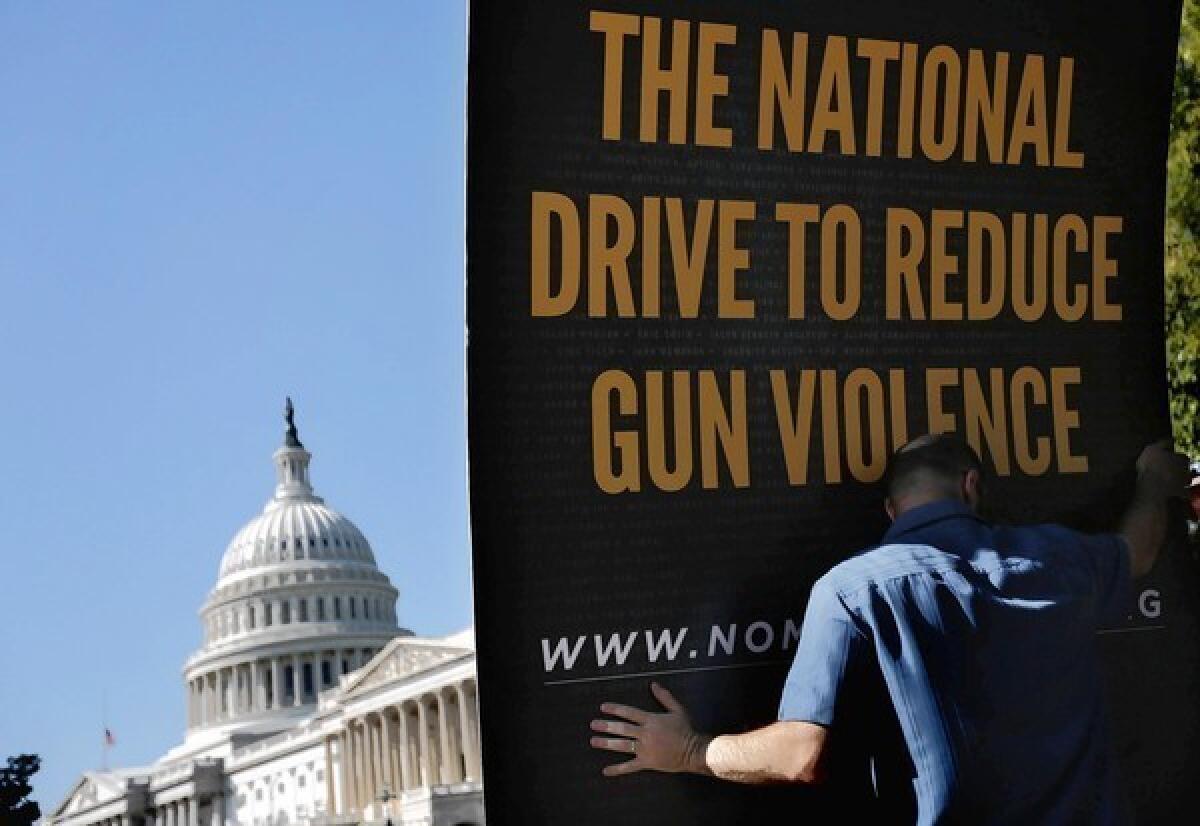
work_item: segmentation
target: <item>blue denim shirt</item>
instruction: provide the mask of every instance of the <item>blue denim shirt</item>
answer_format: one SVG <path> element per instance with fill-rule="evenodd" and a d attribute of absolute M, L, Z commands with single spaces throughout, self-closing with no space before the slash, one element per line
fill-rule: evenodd
<path fill-rule="evenodd" d="M 1119 824 L 1128 820 L 1103 708 L 1095 630 L 1123 615 L 1130 601 L 1130 559 L 1125 541 L 1116 535 L 1084 535 L 1057 525 L 1018 527 L 989 525 L 958 501 L 941 501 L 902 513 L 885 536 L 883 545 L 840 563 L 814 584 L 778 718 L 809 721 L 831 728 L 830 745 L 842 738 L 859 741 L 871 759 L 875 790 L 892 817 L 920 824 Z"/>

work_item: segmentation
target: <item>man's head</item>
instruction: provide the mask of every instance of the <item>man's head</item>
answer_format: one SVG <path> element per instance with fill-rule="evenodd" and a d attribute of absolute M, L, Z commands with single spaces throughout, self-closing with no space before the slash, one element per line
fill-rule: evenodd
<path fill-rule="evenodd" d="M 932 502 L 949 499 L 965 502 L 974 510 L 978 510 L 983 494 L 982 477 L 982 463 L 972 448 L 962 439 L 950 434 L 927 434 L 909 442 L 897 451 L 890 461 L 885 477 L 887 488 L 885 507 L 890 518 L 894 519 L 905 511 Z"/>

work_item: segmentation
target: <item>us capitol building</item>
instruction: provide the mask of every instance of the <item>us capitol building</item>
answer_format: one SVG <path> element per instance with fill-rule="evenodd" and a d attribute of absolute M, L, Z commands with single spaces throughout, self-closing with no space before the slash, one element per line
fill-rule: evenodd
<path fill-rule="evenodd" d="M 262 512 L 237 532 L 224 554 L 215 586 L 202 606 L 203 644 L 183 665 L 186 737 L 151 766 L 85 772 L 65 799 L 42 822 L 48 826 L 295 826 L 392 822 L 396 826 L 484 826 L 473 630 L 442 638 L 421 638 L 398 626 L 395 608 L 398 592 L 377 565 L 370 545 L 360 529 L 317 497 L 308 477 L 311 457 L 298 438 L 289 399 L 285 442 L 273 455 L 278 485 Z"/>

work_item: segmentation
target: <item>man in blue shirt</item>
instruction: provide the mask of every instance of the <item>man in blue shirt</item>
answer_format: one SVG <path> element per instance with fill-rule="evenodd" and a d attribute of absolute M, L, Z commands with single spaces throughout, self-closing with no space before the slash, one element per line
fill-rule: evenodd
<path fill-rule="evenodd" d="M 1095 641 L 1096 629 L 1119 618 L 1129 603 L 1130 578 L 1149 572 L 1166 535 L 1166 501 L 1186 491 L 1187 461 L 1164 444 L 1151 445 L 1139 456 L 1137 488 L 1117 534 L 1088 536 L 1057 525 L 1021 527 L 991 525 L 977 516 L 982 494 L 982 468 L 976 454 L 957 437 L 931 434 L 902 447 L 889 466 L 887 509 L 893 523 L 881 546 L 838 564 L 814 585 L 776 723 L 744 734 L 711 737 L 693 731 L 685 709 L 662 685 L 650 685 L 664 714 L 606 702 L 600 709 L 610 718 L 592 720 L 593 747 L 633 755 L 632 759 L 605 767 L 607 776 L 647 770 L 708 774 L 738 782 L 822 782 L 827 772 L 829 741 L 863 718 L 872 720 L 869 749 L 876 792 L 888 813 L 910 823 L 1115 824 L 1127 821 L 1105 722 Z"/>

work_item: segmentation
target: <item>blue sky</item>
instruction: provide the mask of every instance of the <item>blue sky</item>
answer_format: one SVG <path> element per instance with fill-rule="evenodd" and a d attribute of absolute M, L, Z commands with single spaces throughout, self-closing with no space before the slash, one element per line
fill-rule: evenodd
<path fill-rule="evenodd" d="M 398 589 L 400 621 L 420 633 L 445 634 L 471 623 L 465 456 L 463 263 L 465 3 L 394 0 L 356 3 L 0 4 L 0 431 L 0 756 L 27 751 L 43 755 L 34 795 L 48 811 L 80 772 L 99 765 L 103 709 L 117 738 L 113 764 L 144 764 L 181 739 L 184 725 L 183 661 L 200 641 L 197 610 L 214 582 L 220 556 L 236 529 L 260 509 L 273 488 L 270 454 L 281 441 L 283 396 L 292 394 L 318 493 L 362 528 Z"/>

